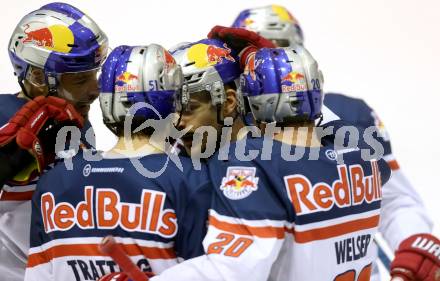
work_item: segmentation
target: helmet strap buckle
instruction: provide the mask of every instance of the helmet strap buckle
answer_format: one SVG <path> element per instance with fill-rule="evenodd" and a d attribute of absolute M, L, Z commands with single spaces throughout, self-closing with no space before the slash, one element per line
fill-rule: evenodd
<path fill-rule="evenodd" d="M 56 74 L 52 73 L 46 73 L 46 78 L 48 86 L 48 95 L 51 96 L 57 96 L 57 79 Z"/>

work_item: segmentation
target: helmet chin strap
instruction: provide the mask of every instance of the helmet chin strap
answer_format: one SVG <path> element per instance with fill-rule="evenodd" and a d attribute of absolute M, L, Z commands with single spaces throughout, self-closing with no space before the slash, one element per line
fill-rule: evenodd
<path fill-rule="evenodd" d="M 319 127 L 321 124 L 323 120 L 323 115 L 324 114 L 320 113 L 318 119 L 319 119 L 316 125 L 316 127 Z"/>
<path fill-rule="evenodd" d="M 22 92 L 28 99 L 32 100 L 34 98 L 32 97 L 28 94 L 28 92 L 25 87 L 23 81 L 23 79 L 18 78 L 18 82 L 22 91 Z"/>
<path fill-rule="evenodd" d="M 57 79 L 55 74 L 51 73 L 47 73 L 46 76 L 46 80 L 48 84 L 48 95 L 53 96 L 57 96 L 58 92 L 57 87 Z"/>
<path fill-rule="evenodd" d="M 62 90 L 58 89 L 57 89 L 55 93 L 57 96 L 58 97 L 62 98 L 70 102 L 71 103 L 75 103 L 75 99 L 71 93 L 67 90 L 64 88 L 60 89 Z"/>

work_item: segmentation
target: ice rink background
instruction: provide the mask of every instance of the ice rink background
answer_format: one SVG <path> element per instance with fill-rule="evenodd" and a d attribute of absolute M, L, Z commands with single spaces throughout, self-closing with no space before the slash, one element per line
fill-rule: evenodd
<path fill-rule="evenodd" d="M 324 89 L 363 98 L 377 111 L 387 127 L 391 136 L 394 152 L 401 166 L 421 195 L 436 225 L 435 233 L 440 236 L 440 182 L 437 177 L 440 173 L 439 125 L 440 79 L 440 16 L 440 0 L 374 0 L 364 1 L 342 0 L 297 0 L 274 2 L 287 7 L 299 21 L 305 34 L 305 44 L 318 61 L 325 77 Z M 241 9 L 273 3 L 269 1 L 232 0 L 212 1 L 190 0 L 180 1 L 153 1 L 149 0 L 135 1 L 85 1 L 67 1 L 90 15 L 108 35 L 112 47 L 124 44 L 138 44 L 159 43 L 166 47 L 185 41 L 193 41 L 203 38 L 214 24 L 230 25 Z M 0 73 L 3 93 L 17 92 L 19 88 L 14 77 L 6 50 L 10 35 L 19 19 L 26 13 L 38 8 L 49 1 L 22 0 L 7 3 L 1 16 L 0 56 Z M 115 139 L 102 123 L 99 106 L 95 101 L 90 117 L 96 132 L 98 149 L 110 149 Z"/>

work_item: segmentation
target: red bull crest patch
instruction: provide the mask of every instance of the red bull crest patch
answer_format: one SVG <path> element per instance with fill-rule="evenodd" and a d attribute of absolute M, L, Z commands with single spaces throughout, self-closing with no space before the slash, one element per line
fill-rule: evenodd
<path fill-rule="evenodd" d="M 258 188 L 257 184 L 259 179 L 255 177 L 256 171 L 256 167 L 228 167 L 226 176 L 222 178 L 222 183 L 220 187 L 226 197 L 232 200 L 238 200 L 243 199 L 249 196 L 253 192 L 257 190 Z"/>

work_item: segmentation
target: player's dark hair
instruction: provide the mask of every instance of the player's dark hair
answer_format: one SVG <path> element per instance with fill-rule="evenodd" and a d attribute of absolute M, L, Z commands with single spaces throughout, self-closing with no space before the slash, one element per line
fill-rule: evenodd
<path fill-rule="evenodd" d="M 235 90 L 236 92 L 237 88 L 236 83 L 232 81 L 233 82 L 229 82 L 225 84 L 224 83 L 225 91 L 226 91 L 230 89 Z"/>

